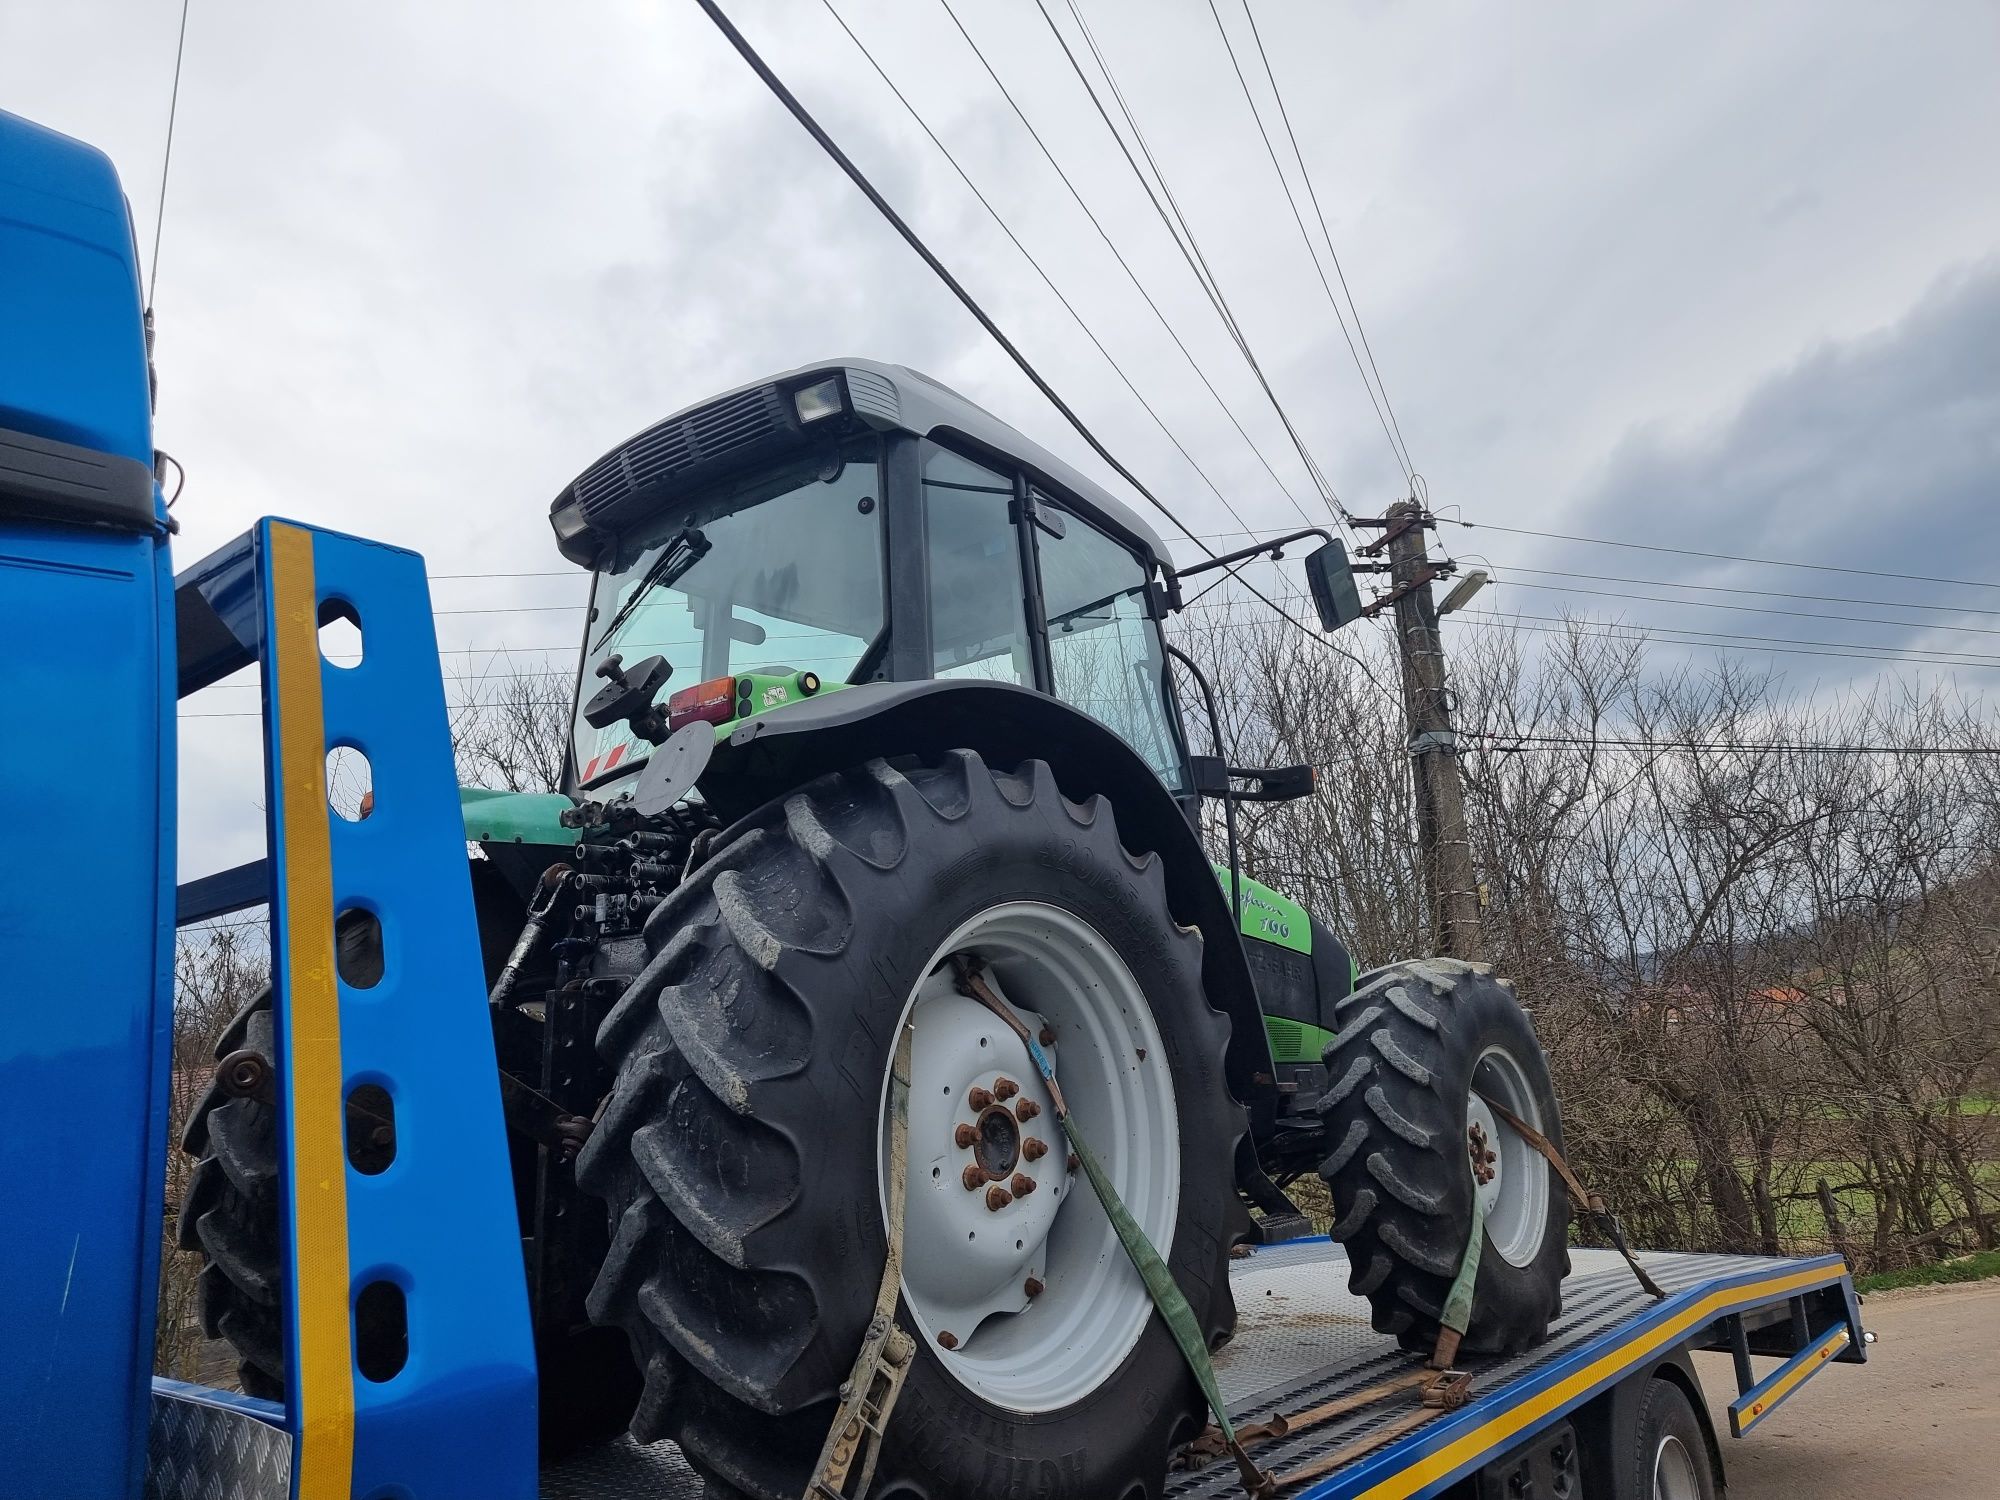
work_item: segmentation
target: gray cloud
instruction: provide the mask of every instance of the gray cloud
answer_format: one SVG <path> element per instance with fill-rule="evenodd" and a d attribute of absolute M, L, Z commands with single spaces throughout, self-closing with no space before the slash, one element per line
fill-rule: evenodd
<path fill-rule="evenodd" d="M 198 1 L 192 12 L 160 289 L 160 442 L 189 465 L 179 556 L 189 561 L 271 512 L 414 546 L 438 573 L 556 571 L 545 506 L 570 476 L 626 433 L 712 390 L 836 351 L 925 365 L 1093 472 L 1093 460 L 768 97 L 691 5 L 463 0 L 361 11 Z M 1772 372 L 1894 322 L 1947 266 L 1977 263 L 2000 247 L 2000 197 L 1986 190 L 2000 107 L 1990 76 L 2000 16 L 1980 0 L 1932 5 L 1919 27 L 1894 7 L 1787 0 L 1761 5 L 1335 7 L 1252 0 L 1348 277 L 1432 499 L 1478 518 L 1542 525 L 1619 473 L 1636 425 L 1668 452 L 1701 452 Z M 1084 0 L 1084 8 L 1265 364 L 1348 502 L 1372 510 L 1399 493 L 1394 469 L 1202 3 Z M 1173 451 L 813 0 L 731 0 L 738 23 L 1126 459 L 1205 533 L 1237 525 Z M 1297 517 L 1189 373 L 935 4 L 837 1 L 1251 525 L 1274 527 Z M 143 0 L 0 0 L 0 103 L 106 148 L 123 174 L 148 247 L 178 8 Z M 953 0 L 1158 299 L 1301 500 L 1310 493 L 1261 399 L 1031 6 Z M 185 720 L 183 786 L 191 871 L 236 857 L 259 836 L 252 719 Z M 577 578 L 438 579 L 439 623 L 447 651 L 567 642 Z M 1872 557 L 1904 521 L 1847 509 L 1798 545 Z M 247 713 L 255 692 L 226 686 L 190 710 Z M 1907 478 L 1910 465 L 1848 447 L 1849 467 Z"/>
<path fill-rule="evenodd" d="M 1854 339 L 1826 342 L 1760 383 L 1727 414 L 1694 428 L 1640 425 L 1616 446 L 1598 479 L 1558 529 L 1666 546 L 1989 583 L 1982 589 L 1794 569 L 1770 569 L 1606 548 L 1547 545 L 1533 549 L 1544 565 L 1623 575 L 1992 611 L 2000 602 L 2000 257 L 1950 272 L 1890 326 Z M 1906 628 L 1645 604 L 1609 610 L 1635 621 L 1706 631 L 1752 633 L 1846 643 L 1855 649 L 1910 649 L 2000 658 L 2000 616 L 1859 608 L 1835 602 L 1771 600 L 1777 608 L 1930 622 L 1932 628 Z M 1878 670 L 1857 662 L 1792 675 L 1873 677 Z M 1982 664 L 1969 664 L 1957 674 L 1968 683 L 1992 678 Z M 1935 628 L 1959 624 L 1997 632 L 1985 635 Z M 1526 547 L 1510 537 L 1508 553 L 1525 561 Z"/>

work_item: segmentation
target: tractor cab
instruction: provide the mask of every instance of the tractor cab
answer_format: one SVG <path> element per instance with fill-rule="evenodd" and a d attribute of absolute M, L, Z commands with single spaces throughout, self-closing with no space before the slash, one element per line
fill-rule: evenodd
<path fill-rule="evenodd" d="M 723 396 L 650 427 L 592 465 L 556 501 L 551 518 L 564 555 L 593 568 L 591 607 L 577 682 L 568 790 L 599 801 L 617 796 L 661 736 L 700 720 L 725 728 L 801 700 L 863 683 L 971 677 L 1028 687 L 1079 708 L 1125 740 L 1177 796 L 1192 793 L 1188 762 L 1161 643 L 1163 545 L 1153 531 L 1104 490 L 974 404 L 909 369 L 859 361 L 813 367 Z M 657 708 L 651 722 L 625 708 Z"/>

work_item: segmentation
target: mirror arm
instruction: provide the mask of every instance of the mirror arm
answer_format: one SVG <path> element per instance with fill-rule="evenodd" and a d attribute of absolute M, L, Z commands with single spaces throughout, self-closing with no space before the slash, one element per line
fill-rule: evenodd
<path fill-rule="evenodd" d="M 1169 589 L 1174 608 L 1180 608 L 1178 580 L 1268 553 L 1275 558 L 1280 555 L 1284 546 L 1310 536 L 1326 541 L 1334 540 L 1324 528 L 1313 527 L 1300 530 L 1241 549 L 1205 560 L 1192 566 L 1178 570 Z"/>

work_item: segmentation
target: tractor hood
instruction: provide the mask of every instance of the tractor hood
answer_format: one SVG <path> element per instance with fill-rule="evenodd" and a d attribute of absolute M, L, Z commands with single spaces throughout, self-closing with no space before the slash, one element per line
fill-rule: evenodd
<path fill-rule="evenodd" d="M 567 847 L 575 842 L 575 834 L 561 825 L 560 816 L 574 805 L 568 797 L 555 793 L 531 793 L 463 787 L 459 788 L 467 841 L 485 844 L 516 844 Z"/>

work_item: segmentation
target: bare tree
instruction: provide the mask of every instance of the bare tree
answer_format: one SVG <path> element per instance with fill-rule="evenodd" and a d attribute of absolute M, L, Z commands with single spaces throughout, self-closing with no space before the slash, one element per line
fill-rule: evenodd
<path fill-rule="evenodd" d="M 1984 708 L 1939 694 L 1818 701 L 1789 694 L 1780 678 L 1728 668 L 1660 670 L 1643 640 L 1574 627 L 1535 652 L 1506 629 L 1455 626 L 1452 685 L 1489 948 L 1532 1005 L 1564 1099 L 1569 1152 L 1652 1244 L 1774 1252 L 1839 1242 L 1870 1263 L 1888 1265 L 1993 1244 L 2000 1229 L 2000 1120 L 1990 1113 L 1999 1075 L 2000 766 Z M 1388 652 L 1366 632 L 1332 650 L 1277 621 L 1223 604 L 1183 614 L 1177 635 L 1217 690 L 1221 752 L 1239 763 L 1309 761 L 1319 769 L 1319 794 L 1296 803 L 1243 808 L 1238 833 L 1246 870 L 1300 896 L 1370 964 L 1414 952 L 1424 937 L 1409 770 Z"/>
<path fill-rule="evenodd" d="M 451 711 L 453 745 L 463 783 L 511 791 L 551 792 L 560 789 L 569 740 L 572 681 L 569 675 L 543 665 L 519 667 L 503 656 L 474 676 L 460 680 Z"/>

